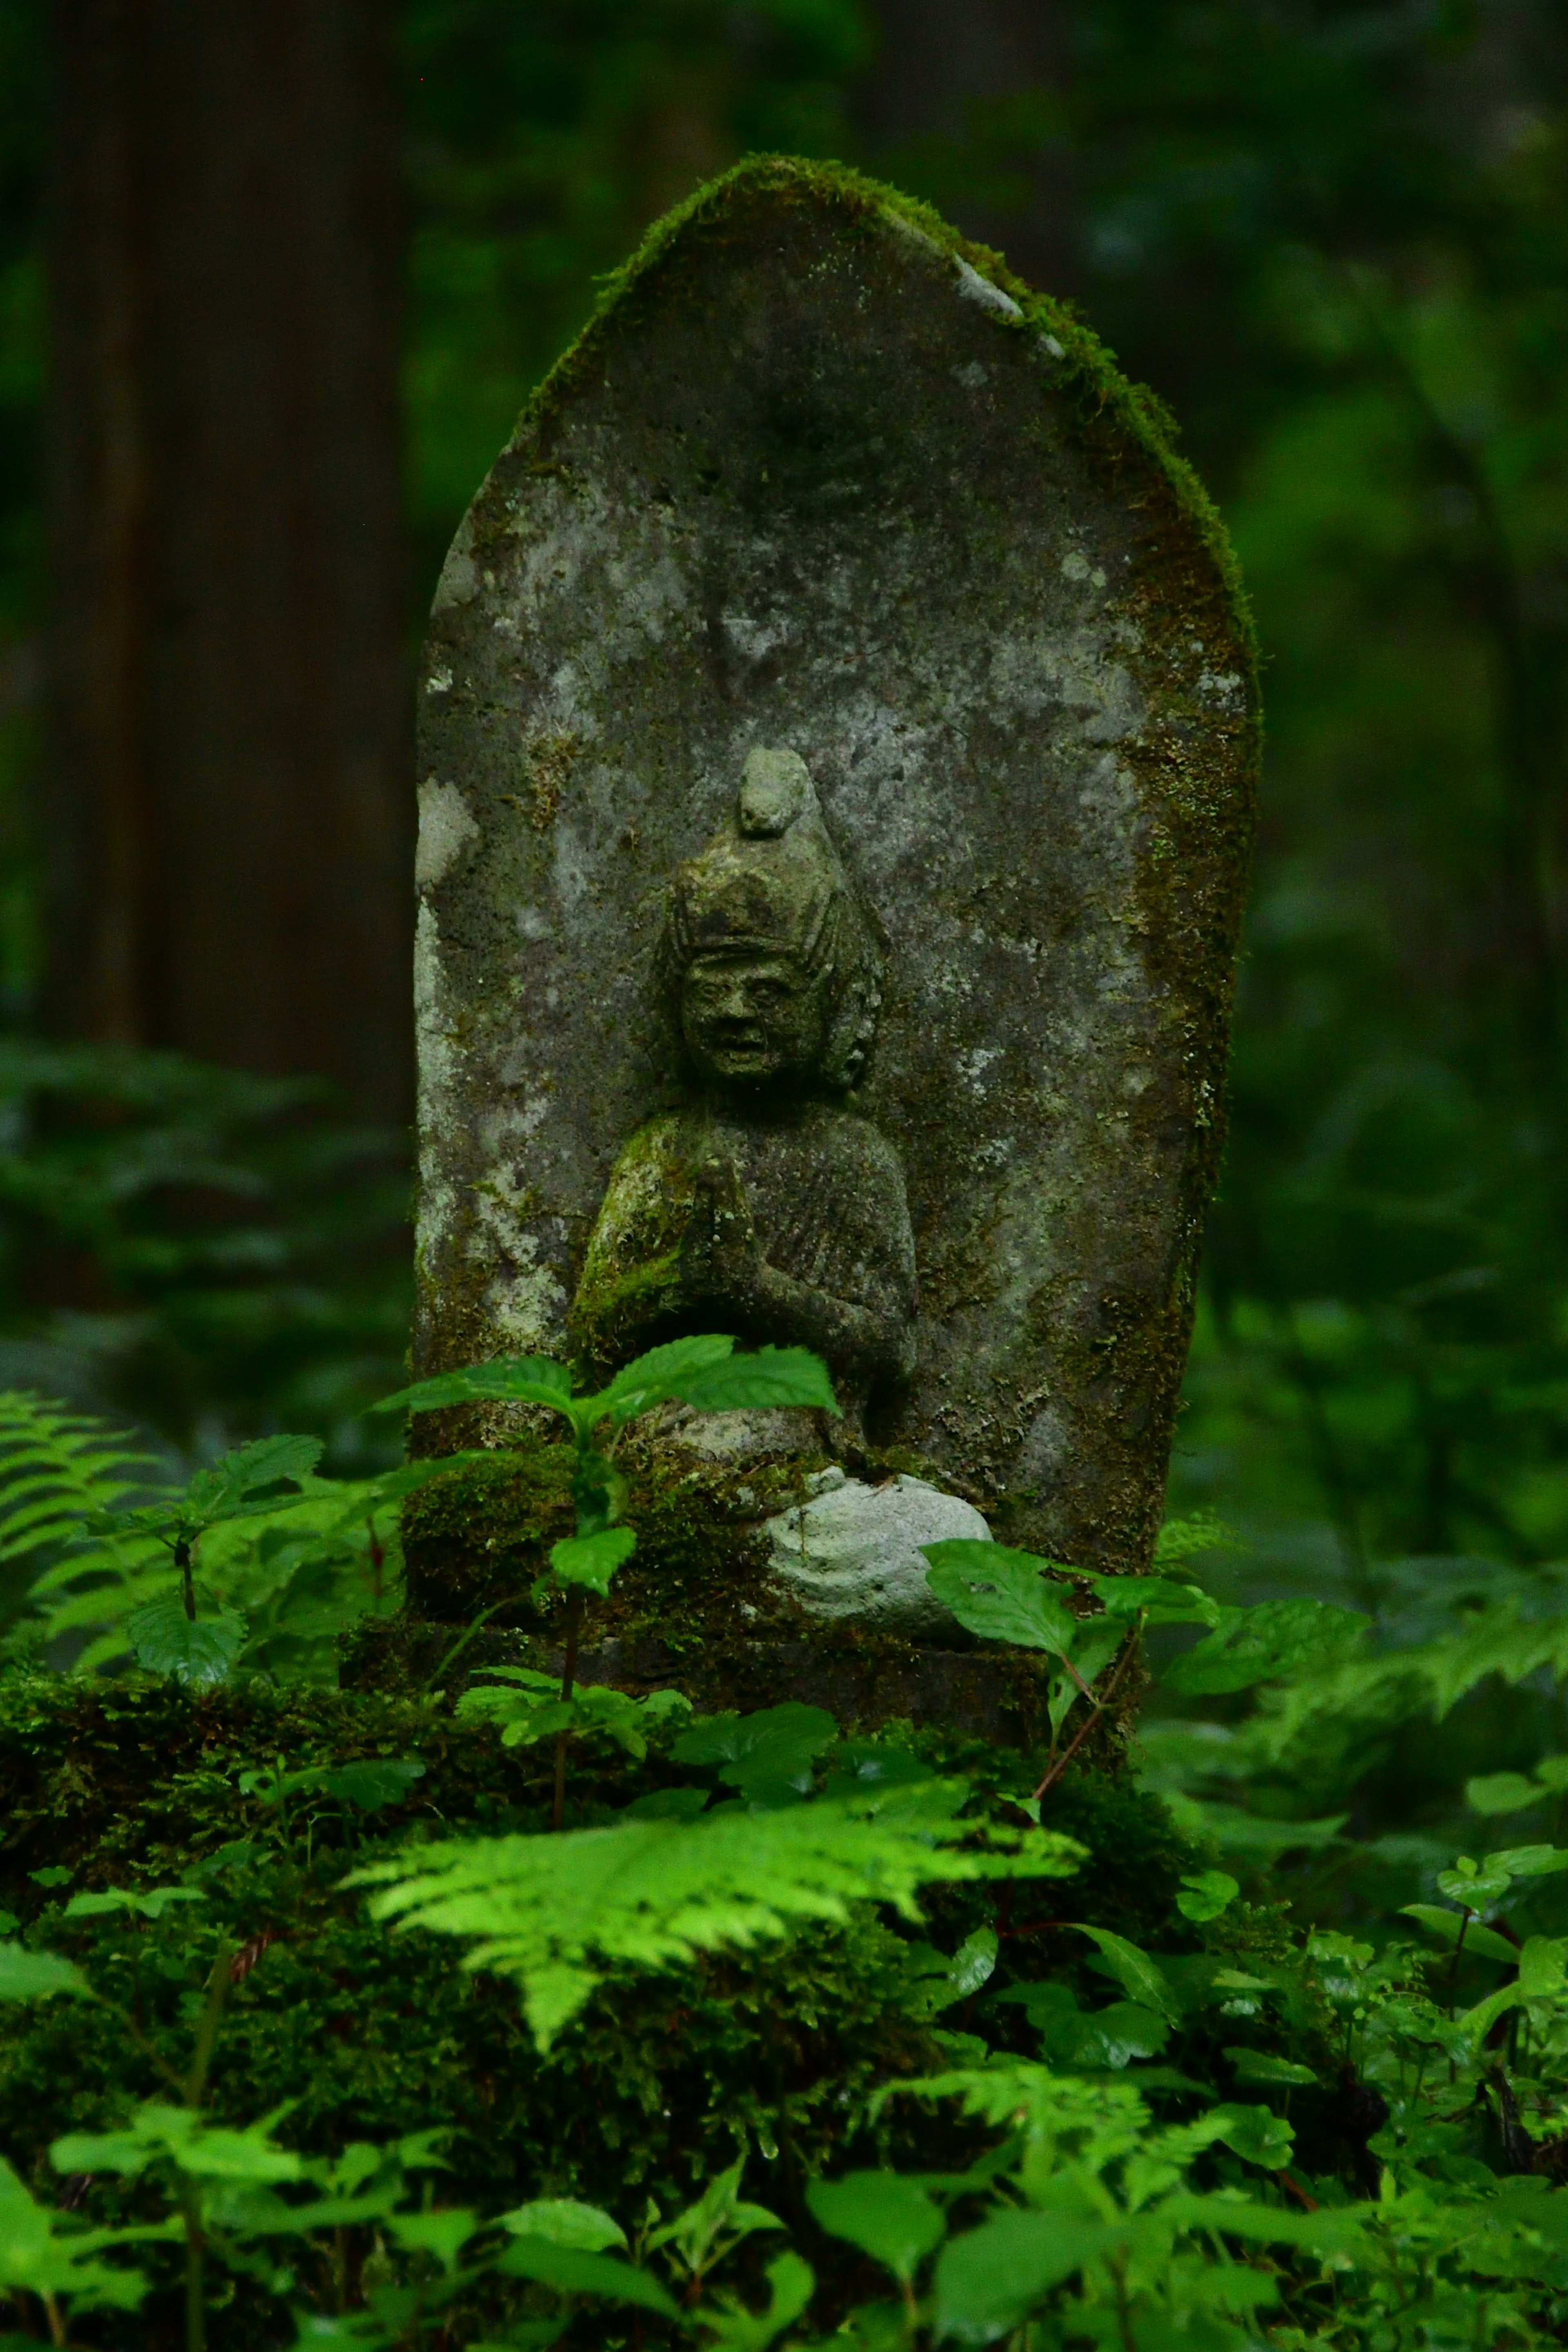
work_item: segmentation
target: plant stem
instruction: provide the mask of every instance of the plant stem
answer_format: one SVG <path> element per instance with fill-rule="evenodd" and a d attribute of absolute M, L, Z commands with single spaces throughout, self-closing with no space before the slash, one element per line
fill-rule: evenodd
<path fill-rule="evenodd" d="M 196 2034 L 191 2072 L 185 2083 L 185 2101 L 193 2108 L 199 2108 L 203 2103 L 221 2017 L 229 1987 L 232 1964 L 238 1948 L 227 1939 L 221 1943 L 207 1984 L 207 1999 Z"/>
<path fill-rule="evenodd" d="M 200 2205 L 195 2189 L 188 2183 L 182 2183 L 181 2204 L 184 2221 L 186 2254 L 185 2270 L 186 2352 L 205 2352 L 204 2265 L 204 2237 L 202 2230 Z"/>
<path fill-rule="evenodd" d="M 1097 1700 L 1091 1696 L 1092 1712 L 1059 1759 L 1049 1765 L 1046 1774 L 1033 1794 L 1034 1801 L 1040 1801 L 1061 1778 L 1078 1748 L 1106 1710 L 1136 1645 L 1136 1635 L 1142 1625 L 1128 1636 L 1103 1697 Z"/>
<path fill-rule="evenodd" d="M 175 1564 L 181 1572 L 183 1602 L 184 1614 L 188 1622 L 193 1622 L 196 1615 L 193 1584 L 191 1539 L 182 1535 L 176 1541 L 174 1554 Z"/>
<path fill-rule="evenodd" d="M 583 1610 L 583 1593 L 581 1586 L 573 1586 L 569 1592 L 566 1642 L 560 1696 L 562 1703 L 570 1701 L 572 1696 Z M 563 1729 L 558 1736 L 556 1744 L 554 1793 L 551 1827 L 556 1832 L 563 1829 L 567 1750 L 569 1733 Z"/>
<path fill-rule="evenodd" d="M 504 1600 L 496 1601 L 480 1612 L 443 1656 L 436 1667 L 421 1686 L 422 1696 L 432 1688 L 474 1637 L 504 1603 Z"/>

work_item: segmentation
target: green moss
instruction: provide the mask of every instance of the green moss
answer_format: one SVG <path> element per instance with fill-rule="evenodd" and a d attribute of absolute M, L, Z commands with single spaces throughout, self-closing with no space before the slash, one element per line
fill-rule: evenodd
<path fill-rule="evenodd" d="M 444 1706 L 366 1695 L 233 1690 L 191 1698 L 162 1685 L 13 1679 L 0 1685 L 0 1899 L 23 1916 L 24 1933 L 71 1956 L 141 2021 L 139 2045 L 109 2010 L 60 2002 L 0 2008 L 0 2144 L 23 2174 L 48 2181 L 47 2144 L 64 2129 L 111 2127 L 188 2057 L 193 1999 L 221 1934 L 260 1954 L 230 1999 L 211 2084 L 214 2118 L 240 2125 L 289 2103 L 280 2137 L 309 2154 L 438 2126 L 448 2134 L 439 2201 L 492 2211 L 534 2195 L 578 2195 L 634 2223 L 652 2195 L 667 2213 L 746 2149 L 749 2193 L 798 2219 L 804 2179 L 818 2170 L 883 2159 L 947 2169 L 973 2148 L 915 2102 L 894 2101 L 873 2124 L 871 2099 L 882 2083 L 941 2064 L 943 2056 L 902 1990 L 905 1940 L 867 1908 L 841 1930 L 814 1932 L 677 1974 L 622 1974 L 606 1984 L 545 2059 L 532 2049 L 510 1984 L 462 1972 L 446 1940 L 374 1927 L 344 1874 L 387 1839 L 543 1828 L 549 1813 L 549 1756 L 503 1748 L 494 1729 L 457 1722 Z M 1060 1790 L 1051 1817 L 1092 1850 L 1071 1894 L 1071 1915 L 1157 1943 L 1160 1908 L 1192 1860 L 1155 1801 L 1091 1777 Z M 427 1769 L 407 1801 L 363 1822 L 352 1853 L 334 1808 L 288 1823 L 238 1790 L 246 1768 L 417 1755 Z M 607 1821 L 634 1796 L 694 1778 L 656 1747 L 643 1765 L 584 1751 L 571 1780 L 572 1823 Z M 63 1919 L 72 1892 L 183 1880 L 201 1884 L 207 1898 L 140 1927 Z M 1026 1785 L 1040 1759 L 932 1731 L 905 1736 L 937 1768 L 966 1771 L 984 1794 Z M 994 1889 L 954 1888 L 931 1908 L 931 1931 L 945 1949 L 995 1911 Z M 96 2184 L 91 2217 L 110 2221 L 137 2211 L 138 2189 Z M 225 2346 L 257 2344 L 242 2301 L 225 2321 Z M 1033 1963 L 1042 1951 L 1026 1916 L 1007 1949 Z M 47 1864 L 72 1872 L 69 1887 L 43 1890 L 27 1874 Z M 139 2325 L 111 2323 L 94 2341 L 140 2346 Z M 236 1839 L 252 1848 L 243 1865 L 213 1868 L 214 1856 Z M 1076 1969 L 1080 1940 L 1046 1959 Z"/>
<path fill-rule="evenodd" d="M 891 217 L 908 226 L 946 255 L 965 261 L 1014 299 L 1021 312 L 1012 330 L 1050 332 L 1063 348 L 1061 383 L 1071 390 L 1084 423 L 1095 418 L 1131 437 L 1166 478 L 1180 513 L 1191 524 L 1219 571 L 1230 616 L 1255 669 L 1256 637 L 1239 562 L 1220 515 L 1192 466 L 1176 450 L 1176 421 L 1157 394 L 1124 377 L 1112 353 L 1068 305 L 1030 288 L 1009 268 L 1000 252 L 966 237 L 928 205 L 841 163 L 773 155 L 750 156 L 698 189 L 651 226 L 634 253 L 602 282 L 594 315 L 542 382 L 519 417 L 513 446 L 558 407 L 571 386 L 594 362 L 596 344 L 606 318 L 670 259 L 687 226 L 720 227 L 727 216 L 755 194 L 766 194 L 806 205 L 831 205 L 850 221 L 870 224 Z"/>

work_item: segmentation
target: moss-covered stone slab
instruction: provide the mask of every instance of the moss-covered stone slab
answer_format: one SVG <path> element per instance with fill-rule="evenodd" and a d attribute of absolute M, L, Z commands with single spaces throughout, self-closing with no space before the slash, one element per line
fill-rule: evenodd
<path fill-rule="evenodd" d="M 1223 533 L 1154 398 L 1127 384 L 1088 330 L 921 207 L 850 173 L 763 158 L 716 183 L 657 228 L 530 405 L 457 533 L 436 598 L 423 675 L 418 998 L 421 1062 L 418 1370 L 527 1350 L 613 1356 L 687 1318 L 762 1338 L 819 1335 L 857 1415 L 854 1444 L 896 1450 L 979 1503 L 998 1533 L 1086 1563 L 1140 1565 L 1159 1516 L 1203 1213 L 1217 1167 L 1235 948 L 1253 823 L 1258 711 L 1249 626 Z M 706 997 L 671 996 L 671 940 Z"/>

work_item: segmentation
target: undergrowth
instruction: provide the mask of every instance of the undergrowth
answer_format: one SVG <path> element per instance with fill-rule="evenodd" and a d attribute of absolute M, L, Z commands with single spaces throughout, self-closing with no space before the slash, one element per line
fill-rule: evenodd
<path fill-rule="evenodd" d="M 1108 1580 L 986 1543 L 931 1547 L 931 1586 L 986 1656 L 1039 1659 L 1045 1720 L 1028 1752 L 904 1722 L 860 1729 L 801 1703 L 703 1717 L 678 1689 L 643 1700 L 447 1657 L 425 1688 L 335 1690 L 324 1663 L 351 1622 L 395 1605 L 398 1475 L 339 1486 L 296 1439 L 264 1440 L 177 1488 L 149 1490 L 113 1437 L 17 1400 L 0 1538 L 20 1558 L 35 1528 L 39 1640 L 91 1630 L 121 1672 L 40 1673 L 37 1640 L 18 1639 L 0 1688 L 0 2276 L 20 2329 L 85 2347 L 582 2344 L 908 2352 L 950 2344 L 1244 2352 L 1247 2346 L 1527 2346 L 1561 2337 L 1568 2307 L 1568 1850 L 1557 1844 L 1568 1780 L 1558 1688 L 1568 1667 L 1568 1597 L 1555 1577 L 1461 1578 L 1366 1612 L 1295 1596 L 1242 1609 L 1208 1591 L 1227 1538 L 1209 1521 L 1168 1529 L 1152 1576 Z M 632 1548 L 606 1430 L 674 1380 L 721 1410 L 727 1380 L 802 1379 L 705 1340 L 580 1403 L 549 1367 L 493 1368 L 488 1380 L 543 1381 L 576 1414 L 580 1532 L 555 1545 L 547 1574 L 593 1599 Z M 1159 1677 L 1141 1777 L 1086 1769 L 1093 1728 L 1146 1656 Z M 1416 1743 L 1445 1755 L 1424 1820 L 1392 1835 L 1368 1811 L 1368 1792 Z M 291 1589 L 312 1630 L 287 1640 L 267 1609 Z"/>

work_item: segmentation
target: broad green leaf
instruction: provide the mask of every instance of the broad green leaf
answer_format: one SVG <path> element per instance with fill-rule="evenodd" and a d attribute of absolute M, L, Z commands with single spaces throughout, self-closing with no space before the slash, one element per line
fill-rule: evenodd
<path fill-rule="evenodd" d="M 1294 2137 L 1293 2127 L 1266 2107 L 1223 2105 L 1212 2109 L 1202 2120 L 1225 2145 L 1245 2160 L 1270 2170 L 1278 2170 L 1289 2161 Z"/>
<path fill-rule="evenodd" d="M 760 1808 L 792 1802 L 810 1790 L 815 1759 L 837 1739 L 837 1721 L 827 1710 L 789 1700 L 777 1706 L 744 1716 L 726 1715 L 697 1721 L 674 1742 L 670 1753 L 676 1763 L 717 1765 L 720 1780 L 737 1790 L 747 1803 Z"/>
<path fill-rule="evenodd" d="M 406 1798 L 416 1781 L 424 1777 L 426 1767 L 419 1759 L 370 1759 L 333 1768 L 323 1777 L 321 1785 L 329 1795 L 364 1812 L 375 1811 Z"/>
<path fill-rule="evenodd" d="M 1568 1755 L 1556 1755 L 1539 1759 L 1533 1768 L 1535 1778 L 1546 1790 L 1556 1794 L 1568 1793 Z"/>
<path fill-rule="evenodd" d="M 0 2001 L 44 1999 L 61 1993 L 90 1998 L 91 1989 L 83 1974 L 72 1962 L 51 1953 L 30 1951 L 15 1942 L 0 1943 Z"/>
<path fill-rule="evenodd" d="M 708 2182 L 700 2198 L 671 2221 L 651 2231 L 645 2242 L 649 2251 L 670 2246 L 691 2275 L 698 2275 L 754 2231 L 779 2231 L 785 2226 L 768 2209 L 740 2200 L 739 2189 L 746 2161 L 745 2156 Z"/>
<path fill-rule="evenodd" d="M 195 1474 L 190 1482 L 183 1503 L 177 1507 L 180 1517 L 188 1525 L 212 1526 L 232 1517 L 249 1514 L 258 1491 L 283 1484 L 298 1486 L 311 1475 L 323 1450 L 323 1442 L 312 1436 L 280 1434 L 257 1440 L 232 1451 L 214 1465 Z"/>
<path fill-rule="evenodd" d="M 1019 2328 L 1042 2297 L 1102 2252 L 1111 2233 L 1103 2223 L 1079 2213 L 1022 2210 L 1000 2213 L 943 2246 L 935 2272 L 934 2333 L 938 2341 L 953 2340 L 967 2346 L 986 2346 Z"/>
<path fill-rule="evenodd" d="M 1221 1614 L 1220 1604 L 1196 1585 L 1166 1578 L 1106 1574 L 1071 1570 L 1101 1603 L 1107 1614 L 1127 1621 L 1136 1617 L 1152 1625 L 1185 1623 L 1216 1624 Z"/>
<path fill-rule="evenodd" d="M 1154 1564 L 1161 1570 L 1176 1562 L 1214 1549 L 1243 1550 L 1247 1548 L 1236 1532 L 1224 1524 L 1211 1508 L 1204 1508 L 1187 1517 L 1165 1522 L 1160 1530 L 1154 1548 Z"/>
<path fill-rule="evenodd" d="M 1167 2020 L 1138 2003 L 1123 2001 L 1071 2021 L 1058 2021 L 1054 2032 L 1048 2024 L 1044 2036 L 1050 2052 L 1072 2066 L 1121 2071 L 1135 2060 L 1155 2058 L 1165 2050 L 1172 2030 Z"/>
<path fill-rule="evenodd" d="M 591 2295 L 601 2300 L 639 2305 L 672 2319 L 677 2316 L 677 2305 L 662 2284 L 647 2273 L 607 2255 L 537 2236 L 517 2238 L 499 2258 L 496 2267 L 507 2275 L 529 2279 L 564 2294 Z"/>
<path fill-rule="evenodd" d="M 1526 1940 L 1519 1958 L 1518 1990 L 1523 1998 L 1532 2000 L 1549 1998 L 1563 1990 L 1565 1977 L 1564 1964 L 1568 1950 L 1568 1939 L 1532 1936 Z"/>
<path fill-rule="evenodd" d="M 978 1539 L 953 1538 L 920 1547 L 929 1564 L 926 1580 L 929 1589 L 963 1627 L 980 1639 L 1063 1655 L 1071 1654 L 1079 1623 L 1061 1598 L 1042 1580 L 1047 1563 L 1031 1554 Z"/>
<path fill-rule="evenodd" d="M 1504 1937 L 1472 1919 L 1466 1927 L 1463 1913 L 1424 1904 L 1413 1904 L 1401 1906 L 1401 1916 L 1410 1916 L 1451 1949 L 1459 1945 L 1462 1927 L 1464 1952 L 1512 1966 L 1518 1965 L 1519 1950 Z"/>
<path fill-rule="evenodd" d="M 1343 1814 L 1308 1821 L 1286 1821 L 1252 1813 L 1237 1805 L 1192 1798 L 1177 1790 L 1166 1790 L 1163 1797 L 1178 1827 L 1194 1838 L 1217 1846 L 1223 1854 L 1259 1864 L 1271 1862 L 1292 1851 L 1321 1849 L 1336 1842 L 1349 1817 Z"/>
<path fill-rule="evenodd" d="M 561 1539 L 552 1546 L 549 1557 L 552 1572 L 560 1584 L 580 1586 L 601 1597 L 607 1597 L 613 1574 L 636 1548 L 635 1531 L 624 1526 L 612 1526 L 591 1534 Z"/>
<path fill-rule="evenodd" d="M 75 1895 L 65 1907 L 64 1917 L 68 1920 L 131 1912 L 156 1921 L 171 1905 L 205 1900 L 203 1889 L 185 1886 L 166 1886 L 142 1892 L 117 1889 Z"/>
<path fill-rule="evenodd" d="M 1311 2068 L 1286 2060 L 1272 2053 L 1240 2046 L 1226 2047 L 1223 2054 L 1234 2066 L 1238 2075 L 1243 2082 L 1286 2086 L 1316 2084 L 1318 2077 Z"/>
<path fill-rule="evenodd" d="M 1247 1608 L 1221 1609 L 1214 1630 L 1195 1647 L 1172 1662 L 1162 1676 L 1164 1686 L 1186 1696 L 1225 1694 L 1263 1682 L 1296 1676 L 1334 1664 L 1362 1646 L 1370 1629 L 1370 1618 L 1302 1596 Z"/>
<path fill-rule="evenodd" d="M 462 2248 L 484 2225 L 474 2212 L 460 2208 L 405 2214 L 390 2213 L 386 2224 L 388 2231 L 402 2245 L 434 2255 L 449 2276 L 455 2271 Z"/>
<path fill-rule="evenodd" d="M 1220 1916 L 1239 1893 L 1239 1881 L 1224 1872 L 1210 1870 L 1200 1874 L 1185 1876 L 1176 1900 L 1177 1911 L 1193 1924 L 1203 1924 Z"/>
<path fill-rule="evenodd" d="M 301 2179 L 304 2158 L 274 2144 L 265 2122 L 243 2130 L 209 2126 L 195 2110 L 150 2101 L 138 2109 L 128 2129 L 103 2135 L 69 2135 L 53 2144 L 49 2159 L 63 2173 L 110 2171 L 134 2177 L 157 2157 L 166 2158 L 193 2178 L 231 2182 L 276 2183 Z"/>
<path fill-rule="evenodd" d="M 695 1369 L 670 1383 L 670 1395 L 698 1411 L 713 1412 L 787 1408 L 812 1408 L 836 1415 L 840 1411 L 828 1370 L 821 1359 L 804 1348 L 765 1348 Z"/>
<path fill-rule="evenodd" d="M 1155 1962 L 1133 1943 L 1107 1930 L 1082 1923 L 1069 1923 L 1097 1945 L 1108 1968 L 1134 2002 L 1156 2012 L 1173 2023 L 1180 2022 L 1181 2006 L 1169 1981 Z"/>
<path fill-rule="evenodd" d="M 944 2212 L 919 2184 L 889 2171 L 859 2171 L 834 2181 L 817 2180 L 807 2186 L 807 2201 L 815 2221 L 831 2234 L 849 2242 L 892 2272 L 902 2285 L 912 2282 L 923 2259 L 940 2242 L 946 2228 Z"/>
<path fill-rule="evenodd" d="M 1482 1870 L 1506 1872 L 1511 1880 L 1552 1874 L 1568 1869 L 1568 1850 L 1557 1849 L 1546 1843 L 1498 1852 L 1485 1858 Z"/>
<path fill-rule="evenodd" d="M 1479 1864 L 1469 1856 L 1459 1856 L 1454 1868 L 1437 1873 L 1437 1884 L 1440 1893 L 1477 1912 L 1500 1900 L 1508 1892 L 1512 1874 L 1501 1864 L 1500 1856 L 1490 1856 L 1485 1864 Z"/>
<path fill-rule="evenodd" d="M 671 1381 L 687 1379 L 729 1359 L 736 1344 L 732 1336 L 708 1334 L 676 1339 L 645 1352 L 618 1372 L 604 1390 L 580 1402 L 580 1413 L 590 1427 L 600 1418 L 610 1417 L 618 1424 L 678 1394 Z"/>
<path fill-rule="evenodd" d="M 1471 1778 L 1465 1785 L 1466 1803 L 1474 1811 L 1484 1815 L 1492 1816 L 1512 1812 L 1543 1801 L 1546 1790 L 1515 1771 Z"/>
<path fill-rule="evenodd" d="M 692 2324 L 701 2329 L 705 2352 L 765 2352 L 779 2334 L 804 2312 L 814 2290 L 815 2278 L 809 2265 L 797 2254 L 786 2251 L 768 2265 L 764 2274 L 768 2289 L 768 2305 L 762 2314 L 753 2315 L 729 2297 L 701 2305 L 691 2315 Z"/>
<path fill-rule="evenodd" d="M 210 1687 L 225 1681 L 246 1643 L 248 1630 L 246 1617 L 226 1609 L 217 1616 L 187 1619 L 179 1592 L 167 1593 L 137 1608 L 125 1622 L 125 1639 L 138 1664 L 150 1673 L 175 1680 L 190 1687 Z"/>
<path fill-rule="evenodd" d="M 498 2216 L 496 2223 L 514 2236 L 529 2237 L 591 2252 L 601 2252 L 612 2246 L 624 2250 L 628 2243 L 623 2230 L 599 2208 L 569 2199 L 534 2200 Z"/>
<path fill-rule="evenodd" d="M 417 1413 L 475 1402 L 506 1402 L 543 1405 L 566 1414 L 570 1408 L 571 1385 L 570 1369 L 542 1357 L 497 1359 L 486 1363 L 436 1376 L 399 1391 L 369 1408 L 374 1413 L 399 1410 Z"/>

